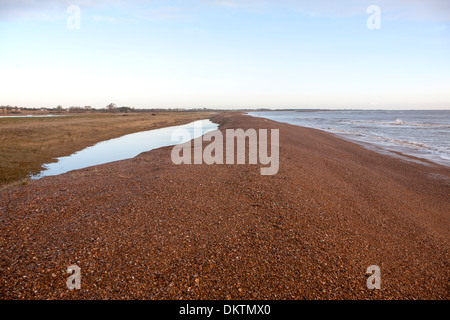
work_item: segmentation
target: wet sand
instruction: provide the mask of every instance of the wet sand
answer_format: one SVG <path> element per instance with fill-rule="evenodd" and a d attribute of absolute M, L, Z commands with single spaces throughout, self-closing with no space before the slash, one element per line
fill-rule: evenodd
<path fill-rule="evenodd" d="M 0 193 L 0 298 L 9 299 L 449 299 L 450 169 L 437 165 L 426 166 L 379 154 L 325 132 L 237 114 L 213 116 L 222 131 L 228 128 L 280 128 L 280 170 L 273 176 L 260 176 L 260 165 L 173 165 L 170 156 L 172 147 L 153 150 L 131 159 L 88 168 L 38 180 Z M 69 291 L 66 286 L 67 267 L 74 264 L 81 268 L 81 289 Z M 366 270 L 371 264 L 381 267 L 381 290 L 368 290 Z"/>

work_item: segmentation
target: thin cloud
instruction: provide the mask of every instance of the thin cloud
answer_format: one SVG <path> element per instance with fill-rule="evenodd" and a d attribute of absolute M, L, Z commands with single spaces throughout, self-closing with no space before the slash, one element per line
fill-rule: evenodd
<path fill-rule="evenodd" d="M 177 19 L 186 17 L 185 10 L 179 7 L 165 7 L 167 8 L 163 8 L 151 10 L 152 15 L 157 19 Z"/>
<path fill-rule="evenodd" d="M 93 18 L 94 21 L 99 21 L 112 22 L 116 22 L 117 20 L 116 18 L 107 16 L 98 15 L 94 15 Z"/>
<path fill-rule="evenodd" d="M 114 0 L 110 1 L 104 0 L 0 0 L 0 19 L 5 20 L 30 19 L 35 19 L 39 20 L 43 19 L 48 20 L 54 18 L 60 18 L 66 14 L 66 9 L 72 5 L 76 5 L 83 9 L 99 9 L 111 7 L 116 7 L 125 3 L 123 0 Z"/>
<path fill-rule="evenodd" d="M 265 6 L 271 4 L 271 2 L 270 1 L 258 0 L 211 0 L 205 2 L 211 2 L 215 5 L 231 8 L 246 8 L 258 6 L 258 7 Z M 272 2 L 272 4 L 276 4 L 278 2 Z"/>
<path fill-rule="evenodd" d="M 166 7 L 167 2 L 158 0 L 140 0 L 134 1 L 114 0 L 0 0 L 0 19 L 48 19 L 63 15 L 68 5 L 78 5 L 83 10 L 100 10 L 119 9 L 133 16 L 141 15 L 147 19 L 177 19 L 186 17 L 186 10 L 204 8 L 206 9 L 211 6 L 233 10 L 245 10 L 251 12 L 263 12 L 274 7 L 280 7 L 311 16 L 336 17 L 341 18 L 366 15 L 366 8 L 370 5 L 376 5 L 380 7 L 383 15 L 392 19 L 424 20 L 442 22 L 450 22 L 450 0 L 339 0 L 317 0 L 313 1 L 307 0 L 199 0 L 171 1 L 172 6 Z M 101 15 L 100 11 L 95 13 Z"/>
<path fill-rule="evenodd" d="M 250 10 L 256 9 L 261 10 L 265 8 L 268 10 L 274 6 L 282 7 L 294 10 L 300 13 L 312 16 L 335 17 L 339 18 L 366 15 L 366 8 L 370 5 L 376 5 L 380 7 L 382 12 L 392 18 L 415 20 L 446 21 L 450 21 L 450 1 L 446 0 L 398 0 L 394 1 L 390 0 L 317 0 L 313 1 L 307 0 L 279 0 L 275 1 L 265 0 L 199 0 L 203 2 L 226 8 Z"/>
<path fill-rule="evenodd" d="M 174 6 L 168 7 L 157 7 L 167 2 L 161 1 L 140 0 L 132 2 L 123 0 L 115 0 L 111 1 L 103 0 L 4 0 L 0 0 L 0 19 L 7 20 L 27 19 L 34 20 L 47 20 L 64 18 L 66 15 L 66 9 L 71 5 L 75 5 L 79 6 L 82 12 L 86 11 L 92 13 L 91 15 L 94 21 L 101 21 L 114 22 L 121 19 L 110 14 L 111 9 L 120 12 L 120 18 L 136 18 L 140 20 L 167 20 L 184 19 L 188 17 L 187 8 Z"/>

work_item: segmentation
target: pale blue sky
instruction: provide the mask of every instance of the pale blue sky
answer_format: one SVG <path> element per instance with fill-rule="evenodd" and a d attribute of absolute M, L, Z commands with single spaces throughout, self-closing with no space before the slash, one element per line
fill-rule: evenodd
<path fill-rule="evenodd" d="M 244 108 L 249 107 L 296 108 L 450 109 L 450 1 L 444 0 L 380 0 L 305 1 L 299 0 L 247 0 L 123 1 L 85 0 L 75 1 L 0 0 L 0 103 L 28 107 L 87 105 L 101 108 L 114 101 L 118 106 L 149 107 L 183 107 Z M 370 15 L 365 11 L 369 5 L 378 5 L 381 10 L 381 29 L 369 30 L 365 22 Z M 78 5 L 81 11 L 80 29 L 71 30 L 66 26 L 70 14 L 65 11 L 69 5 Z"/>

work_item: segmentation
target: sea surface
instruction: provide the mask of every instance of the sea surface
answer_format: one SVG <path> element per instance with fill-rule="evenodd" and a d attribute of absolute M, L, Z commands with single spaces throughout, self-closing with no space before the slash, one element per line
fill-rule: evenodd
<path fill-rule="evenodd" d="M 334 133 L 342 137 L 359 143 L 373 150 L 394 155 L 391 151 L 395 151 L 407 155 L 429 160 L 450 167 L 450 110 L 408 110 L 404 111 L 384 110 L 347 110 L 345 111 L 282 111 L 260 112 L 249 112 L 251 116 L 261 117 L 290 124 L 318 129 Z"/>

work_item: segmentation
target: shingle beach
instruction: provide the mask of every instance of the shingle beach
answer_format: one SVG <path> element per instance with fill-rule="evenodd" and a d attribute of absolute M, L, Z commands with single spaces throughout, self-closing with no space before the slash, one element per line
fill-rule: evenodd
<path fill-rule="evenodd" d="M 278 173 L 269 177 L 260 174 L 260 165 L 174 165 L 171 160 L 172 146 L 150 151 L 131 159 L 92 167 L 34 181 L 24 186 L 17 186 L 0 193 L 0 299 L 449 299 L 450 168 L 430 163 L 422 164 L 380 154 L 325 132 L 234 113 L 212 116 L 211 121 L 221 124 L 219 129 L 280 129 L 280 163 Z M 368 290 L 366 268 L 375 264 L 381 268 L 381 290 Z M 81 290 L 68 290 L 66 283 L 70 264 L 81 267 Z"/>

